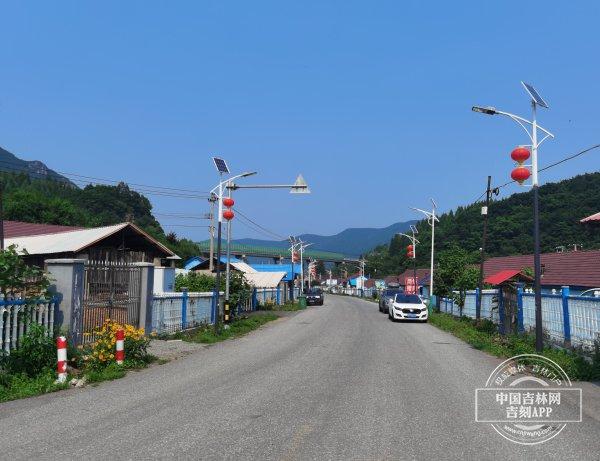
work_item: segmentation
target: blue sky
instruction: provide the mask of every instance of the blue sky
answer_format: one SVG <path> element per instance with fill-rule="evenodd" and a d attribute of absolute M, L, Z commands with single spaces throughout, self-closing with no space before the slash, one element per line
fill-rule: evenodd
<path fill-rule="evenodd" d="M 470 202 L 482 193 L 488 173 L 498 185 L 509 180 L 511 148 L 527 141 L 519 127 L 507 119 L 486 117 L 470 112 L 473 104 L 490 104 L 528 117 L 530 108 L 519 80 L 533 82 L 552 107 L 539 113 L 539 122 L 557 135 L 539 152 L 542 166 L 600 141 L 598 108 L 600 104 L 598 2 L 410 2 L 400 1 L 108 2 L 12 2 L 2 5 L 0 36 L 0 145 L 24 159 L 40 159 L 56 170 L 137 183 L 208 191 L 217 179 L 210 157 L 213 153 L 225 157 L 234 171 L 255 170 L 261 172 L 252 182 L 275 183 L 292 181 L 301 172 L 314 192 L 309 196 L 292 196 L 282 191 L 240 191 L 236 203 L 245 214 L 277 234 L 335 233 L 347 227 L 380 227 L 415 217 L 408 206 L 426 207 L 431 195 L 445 211 Z M 600 169 L 600 150 L 543 173 L 541 180 L 546 182 Z M 199 214 L 207 212 L 207 201 L 153 196 L 156 212 Z M 198 240 L 205 238 L 206 229 L 170 227 L 174 224 L 198 225 L 202 222 L 164 218 L 165 228 Z M 235 236 L 269 238 L 236 223 Z M 504 189 L 505 194 L 521 190 L 513 186 Z"/>

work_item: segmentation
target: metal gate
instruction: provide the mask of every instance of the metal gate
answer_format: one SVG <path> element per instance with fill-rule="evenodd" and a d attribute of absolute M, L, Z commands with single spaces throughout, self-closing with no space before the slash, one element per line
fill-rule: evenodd
<path fill-rule="evenodd" d="M 127 263 L 106 261 L 90 261 L 85 265 L 84 286 L 84 294 L 82 314 L 82 342 L 89 342 L 94 340 L 94 330 L 102 326 L 107 318 L 121 323 L 130 324 L 138 328 L 140 313 L 140 302 L 141 268 Z"/>

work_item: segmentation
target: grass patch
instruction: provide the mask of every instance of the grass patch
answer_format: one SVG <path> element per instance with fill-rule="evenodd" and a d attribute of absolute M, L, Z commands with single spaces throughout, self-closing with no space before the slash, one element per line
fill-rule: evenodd
<path fill-rule="evenodd" d="M 213 325 L 204 326 L 191 332 L 180 333 L 176 338 L 192 342 L 207 344 L 211 344 L 245 335 L 252 331 L 269 322 L 275 320 L 280 317 L 272 313 L 267 312 L 256 315 L 236 319 L 229 324 L 229 328 L 225 329 L 222 325 L 218 334 L 215 334 Z"/>
<path fill-rule="evenodd" d="M 302 307 L 301 308 L 298 302 L 289 302 L 282 305 L 270 304 L 260 305 L 258 308 L 259 311 L 274 312 L 283 312 L 298 311 L 306 309 Z"/>
<path fill-rule="evenodd" d="M 439 328 L 450 333 L 478 349 L 498 357 L 507 358 L 522 354 L 535 354 L 535 337 L 528 334 L 502 336 L 496 332 L 496 327 L 490 320 L 484 320 L 478 325 L 471 319 L 466 317 L 456 318 L 449 314 L 432 312 L 429 318 L 429 322 Z M 576 380 L 600 380 L 600 352 L 597 347 L 591 362 L 571 351 L 545 347 L 542 355 L 552 360 L 562 367 L 570 378 Z"/>
<path fill-rule="evenodd" d="M 0 374 L 0 402 L 4 402 L 12 400 L 35 396 L 64 389 L 70 386 L 66 383 L 60 384 L 55 384 L 56 376 L 54 370 L 47 370 L 34 377 L 30 377 L 24 374 L 11 375 L 5 374 Z"/>
<path fill-rule="evenodd" d="M 111 363 L 104 368 L 97 370 L 92 370 L 86 373 L 85 376 L 89 384 L 98 383 L 104 381 L 108 381 L 118 379 L 124 377 L 126 374 L 126 369 L 122 366 L 118 365 L 115 363 Z"/>

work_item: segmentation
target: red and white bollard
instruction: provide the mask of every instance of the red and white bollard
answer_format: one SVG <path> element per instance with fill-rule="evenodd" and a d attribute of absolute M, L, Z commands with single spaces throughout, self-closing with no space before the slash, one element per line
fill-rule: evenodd
<path fill-rule="evenodd" d="M 115 355 L 116 363 L 120 365 L 124 363 L 125 354 L 124 349 L 124 345 L 125 333 L 123 329 L 119 329 L 116 333 L 116 351 Z"/>
<path fill-rule="evenodd" d="M 56 341 L 57 347 L 57 369 L 58 377 L 57 382 L 62 383 L 66 382 L 67 378 L 67 339 L 63 336 L 59 336 Z"/>

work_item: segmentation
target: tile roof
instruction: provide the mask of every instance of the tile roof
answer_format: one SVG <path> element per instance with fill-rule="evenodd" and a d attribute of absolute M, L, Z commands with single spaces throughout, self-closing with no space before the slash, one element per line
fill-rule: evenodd
<path fill-rule="evenodd" d="M 541 284 L 548 286 L 560 286 L 564 285 L 593 288 L 600 287 L 600 249 L 591 251 L 584 251 L 557 253 L 545 253 L 541 255 L 541 262 L 543 271 Z M 507 269 L 521 270 L 525 267 L 533 267 L 533 255 L 519 255 L 513 256 L 490 258 L 484 263 L 484 273 L 486 277 Z"/>
<path fill-rule="evenodd" d="M 27 236 L 51 234 L 83 229 L 83 227 L 69 226 L 46 224 L 32 223 L 17 221 L 4 221 L 4 237 L 9 238 Z"/>

